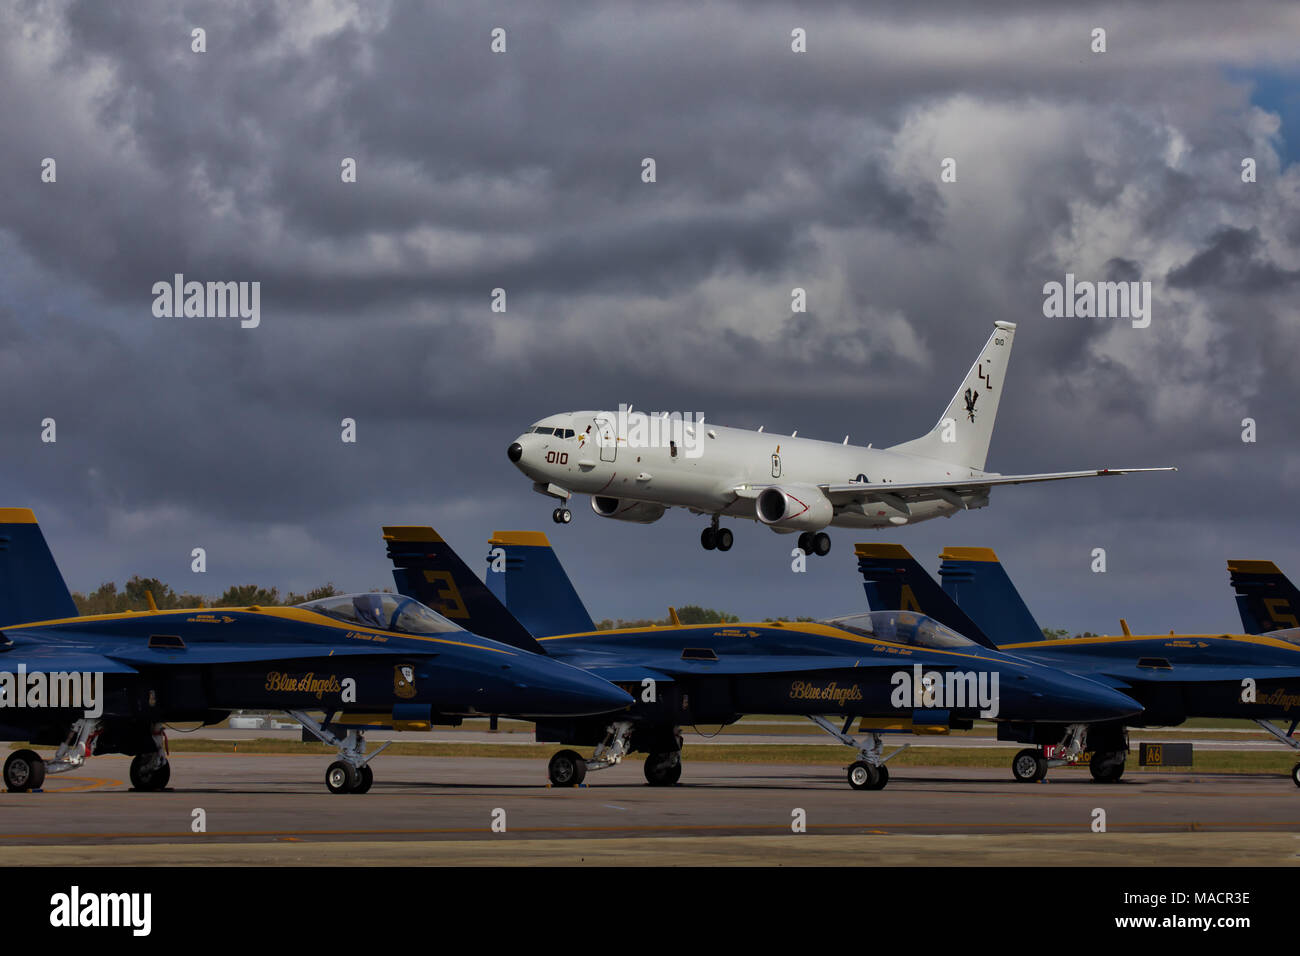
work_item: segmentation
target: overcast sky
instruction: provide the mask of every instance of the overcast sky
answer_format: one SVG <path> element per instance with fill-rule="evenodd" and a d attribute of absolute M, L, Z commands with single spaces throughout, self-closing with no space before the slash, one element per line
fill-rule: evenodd
<path fill-rule="evenodd" d="M 74 590 L 140 573 L 207 595 L 248 581 L 300 590 L 328 581 L 350 591 L 392 585 L 379 533 L 381 523 L 431 523 L 478 568 L 493 529 L 546 530 L 596 617 L 662 615 L 668 604 L 702 603 L 749 616 L 845 613 L 865 605 L 851 550 L 855 539 L 899 541 L 930 565 L 944 544 L 994 546 L 1042 624 L 1076 629 L 1220 630 L 1238 627 L 1224 559 L 1271 557 L 1300 580 L 1298 356 L 1300 351 L 1299 5 L 1278 3 L 1027 4 L 890 4 L 638 3 L 438 4 L 293 2 L 275 3 L 15 2 L 0 9 L 0 506 L 33 506 Z M 581 500 L 565 529 L 504 456 L 507 445 L 530 422 L 558 410 L 611 407 L 695 411 L 714 422 L 882 446 L 928 431 L 998 318 L 1020 324 L 988 467 L 1003 472 L 1174 464 L 1178 473 L 994 490 L 990 508 L 885 534 L 834 530 L 832 555 L 790 572 L 791 538 L 739 521 L 731 553 L 701 551 L 701 519 L 676 510 L 648 527 L 598 519 Z M 1043 285 L 1066 276 L 1150 280 L 1152 322 L 1043 317 Z M 261 321 L 154 317 L 152 286 L 178 272 L 191 279 L 261 282 Z M 207 548 L 208 573 L 190 573 L 191 548 Z M 791 288 L 807 289 L 808 312 L 791 313 Z M 358 443 L 340 441 L 342 418 L 357 419 Z M 342 158 L 357 159 L 358 182 L 341 182 Z M 1089 571 L 1095 547 L 1107 549 L 1107 574 Z M 657 160 L 657 183 L 641 182 L 642 158 Z M 940 161 L 956 159 L 957 182 L 940 182 Z M 506 288 L 508 312 L 490 311 L 494 287 Z M 1242 443 L 1244 417 L 1258 421 L 1258 442 Z M 41 443 L 44 418 L 57 420 L 57 443 Z M 807 30 L 807 53 L 791 52 L 793 29 Z M 1242 158 L 1255 159 L 1257 183 L 1242 183 Z M 40 181 L 44 158 L 56 159 L 57 182 Z M 1090 52 L 1095 27 L 1106 29 L 1106 53 Z M 506 30 L 506 53 L 490 51 L 494 27 Z M 206 53 L 191 52 L 193 28 L 206 30 Z"/>

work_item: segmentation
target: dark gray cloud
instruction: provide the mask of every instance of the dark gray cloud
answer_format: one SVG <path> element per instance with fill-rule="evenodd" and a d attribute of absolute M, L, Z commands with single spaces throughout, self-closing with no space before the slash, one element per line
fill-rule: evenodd
<path fill-rule="evenodd" d="M 1100 630 L 1123 612 L 1137 626 L 1224 629 L 1234 621 L 1222 560 L 1266 555 L 1300 573 L 1285 506 L 1300 467 L 1294 444 L 1300 173 L 1280 162 L 1278 119 L 1240 76 L 1293 61 L 1298 13 L 1279 4 L 1075 4 L 1067 14 L 1032 4 L 879 5 L 869 14 L 849 4 L 481 5 L 334 2 L 131 4 L 30 1 L 0 12 L 0 252 L 1 504 L 37 506 L 74 587 L 141 572 L 208 593 L 247 579 L 301 589 L 329 579 L 349 588 L 384 584 L 380 522 L 432 522 L 472 558 L 495 527 L 546 527 L 550 508 L 505 461 L 504 447 L 524 425 L 554 410 L 618 405 L 702 411 L 712 421 L 882 445 L 928 429 L 997 318 L 1021 324 L 990 466 L 1003 471 L 1176 463 L 1179 474 L 995 492 L 991 508 L 893 535 L 927 559 L 944 544 L 988 544 L 1000 550 L 1046 624 Z M 848 532 L 837 532 L 834 556 L 792 576 L 788 540 L 745 525 L 727 557 L 698 550 L 696 520 L 674 513 L 652 527 L 625 527 L 584 512 L 554 535 L 598 616 L 659 614 L 668 603 L 701 602 L 755 615 L 829 613 L 861 604 Z M 263 326 L 151 316 L 151 286 L 179 272 L 196 279 L 260 281 Z M 1153 324 L 1042 317 L 1042 285 L 1065 276 L 1153 281 Z M 188 552 L 209 549 L 209 583 L 193 583 Z M 1093 547 L 1108 548 L 1109 573 L 1087 572 Z M 1107 27 L 1109 53 L 1088 53 L 1089 32 Z M 339 442 L 341 418 L 359 420 L 359 444 Z M 39 443 L 39 422 L 56 417 L 59 443 Z M 507 28 L 508 53 L 488 51 L 490 29 Z M 58 159 L 58 184 L 38 181 L 43 157 Z M 791 288 L 808 290 L 809 312 L 790 314 Z M 790 53 L 792 28 L 808 29 L 809 53 Z M 342 157 L 358 159 L 359 182 L 340 183 Z M 208 53 L 189 52 L 192 27 L 207 29 Z M 1258 183 L 1240 182 L 1241 157 L 1257 159 Z M 1259 421 L 1259 443 L 1239 441 L 1245 416 Z M 957 183 L 940 183 L 939 162 L 957 159 Z M 494 287 L 507 289 L 508 313 L 488 310 Z M 639 181 L 645 156 L 656 158 L 658 183 Z"/>

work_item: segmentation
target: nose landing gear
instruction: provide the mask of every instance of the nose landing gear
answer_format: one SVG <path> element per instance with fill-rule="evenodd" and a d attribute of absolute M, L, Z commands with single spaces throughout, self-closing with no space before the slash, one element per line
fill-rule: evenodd
<path fill-rule="evenodd" d="M 567 524 L 571 522 L 572 518 L 572 512 L 566 507 L 557 507 L 552 514 L 552 520 L 557 524 Z"/>

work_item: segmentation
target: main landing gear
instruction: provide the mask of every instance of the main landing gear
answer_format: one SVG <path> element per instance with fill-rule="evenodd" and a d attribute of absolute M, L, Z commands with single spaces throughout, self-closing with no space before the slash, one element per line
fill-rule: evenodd
<path fill-rule="evenodd" d="M 1292 736 L 1300 723 L 1300 717 L 1292 721 L 1290 728 L 1286 731 L 1266 720 L 1256 718 L 1255 722 L 1276 739 L 1293 750 L 1300 750 L 1300 741 Z M 1300 788 L 1300 762 L 1293 767 L 1291 774 L 1292 779 L 1296 786 Z"/>
<path fill-rule="evenodd" d="M 824 717 L 817 715 L 806 715 L 811 721 L 840 742 L 858 751 L 859 759 L 847 767 L 847 779 L 850 787 L 856 790 L 883 790 L 888 784 L 890 777 L 886 762 L 911 745 L 907 743 L 887 756 L 882 756 L 883 744 L 881 734 L 870 732 L 870 746 L 864 747 L 848 732 L 855 718 L 847 717 L 842 728 L 838 728 Z"/>
<path fill-rule="evenodd" d="M 831 551 L 831 541 L 828 534 L 824 532 L 804 532 L 799 535 L 798 546 L 806 555 L 826 556 Z"/>
<path fill-rule="evenodd" d="M 572 511 L 566 507 L 557 507 L 552 513 L 552 519 L 555 524 L 569 524 L 572 520 Z"/>
<path fill-rule="evenodd" d="M 361 794 L 368 792 L 374 781 L 373 771 L 368 763 L 390 746 L 391 741 L 384 743 L 379 749 L 368 755 L 363 732 L 353 729 L 348 730 L 342 739 L 301 711 L 286 711 L 289 715 L 300 722 L 305 729 L 319 740 L 338 749 L 339 759 L 330 764 L 325 775 L 325 783 L 329 792 L 336 794 L 346 793 Z"/>
<path fill-rule="evenodd" d="M 1051 767 L 1075 764 L 1086 749 L 1087 739 L 1087 725 L 1069 725 L 1066 736 L 1061 744 L 1048 748 L 1028 748 L 1018 752 L 1012 760 L 1013 777 L 1019 782 L 1029 783 L 1044 780 Z M 1089 770 L 1094 780 L 1099 783 L 1114 783 L 1119 781 L 1123 774 L 1128 753 L 1127 749 L 1094 750 L 1089 762 Z"/>
<path fill-rule="evenodd" d="M 574 750 L 564 750 L 557 752 L 548 764 L 548 776 L 552 785 L 558 787 L 574 787 L 582 784 L 588 771 L 596 771 L 616 765 L 629 753 L 633 725 L 631 721 L 617 721 L 609 726 L 605 739 L 596 749 L 591 760 L 585 760 Z M 678 782 L 682 774 L 681 749 L 681 735 L 674 730 L 670 735 L 662 736 L 663 742 L 676 745 L 673 749 L 659 750 L 648 753 L 644 765 L 645 778 L 649 786 L 671 786 Z"/>
<path fill-rule="evenodd" d="M 724 552 L 730 550 L 734 542 L 734 536 L 730 529 L 719 527 L 719 515 L 714 515 L 708 528 L 704 529 L 701 534 L 701 545 L 706 550 L 716 550 Z"/>

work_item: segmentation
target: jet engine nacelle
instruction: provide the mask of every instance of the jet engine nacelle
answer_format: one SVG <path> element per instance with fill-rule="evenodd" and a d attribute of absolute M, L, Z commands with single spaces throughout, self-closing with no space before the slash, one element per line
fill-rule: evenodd
<path fill-rule="evenodd" d="M 779 530 L 818 531 L 828 526 L 834 515 L 833 505 L 823 492 L 815 486 L 772 486 L 760 492 L 755 502 L 756 514 L 760 521 Z"/>
<path fill-rule="evenodd" d="M 591 500 L 591 508 L 598 516 L 637 523 L 651 523 L 660 519 L 666 511 L 666 507 L 660 504 L 622 499 L 605 496 L 593 496 Z"/>

